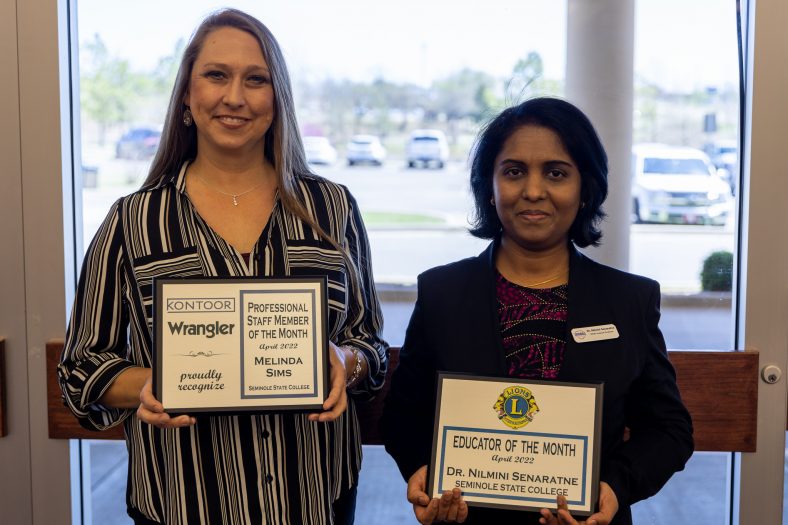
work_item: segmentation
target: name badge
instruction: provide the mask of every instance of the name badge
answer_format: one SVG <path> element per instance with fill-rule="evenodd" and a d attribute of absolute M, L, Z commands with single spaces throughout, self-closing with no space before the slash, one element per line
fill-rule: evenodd
<path fill-rule="evenodd" d="M 572 328 L 571 333 L 575 342 L 579 343 L 583 343 L 604 340 L 615 339 L 619 338 L 619 332 L 614 324 L 607 324 L 605 325 L 592 326 L 573 329 Z"/>

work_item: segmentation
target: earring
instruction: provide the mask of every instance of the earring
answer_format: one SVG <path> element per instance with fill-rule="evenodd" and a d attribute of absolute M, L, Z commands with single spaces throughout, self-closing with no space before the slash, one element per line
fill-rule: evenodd
<path fill-rule="evenodd" d="M 490 201 L 490 205 L 495 206 L 495 203 L 494 196 L 491 196 Z"/>
<path fill-rule="evenodd" d="M 581 202 L 580 208 L 582 209 L 585 208 L 585 204 L 586 206 L 585 202 Z"/>
<path fill-rule="evenodd" d="M 183 112 L 183 122 L 186 127 L 190 127 L 192 125 L 193 121 L 193 116 L 189 108 L 185 108 L 187 109 Z"/>

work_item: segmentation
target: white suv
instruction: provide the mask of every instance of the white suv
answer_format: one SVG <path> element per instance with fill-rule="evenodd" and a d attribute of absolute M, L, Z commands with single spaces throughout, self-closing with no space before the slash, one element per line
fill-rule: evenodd
<path fill-rule="evenodd" d="M 443 168 L 449 157 L 449 149 L 447 140 L 445 135 L 441 130 L 427 129 L 420 129 L 412 132 L 406 147 L 406 157 L 408 168 L 416 167 L 417 163 L 422 163 L 426 166 L 433 164 L 439 168 Z"/>
<path fill-rule="evenodd" d="M 632 186 L 633 208 L 633 219 L 637 222 L 651 222 L 693 224 L 709 224 L 724 225 L 732 212 L 732 198 L 730 186 L 717 174 L 707 155 L 697 149 L 656 144 L 642 144 L 633 147 L 633 182 Z"/>

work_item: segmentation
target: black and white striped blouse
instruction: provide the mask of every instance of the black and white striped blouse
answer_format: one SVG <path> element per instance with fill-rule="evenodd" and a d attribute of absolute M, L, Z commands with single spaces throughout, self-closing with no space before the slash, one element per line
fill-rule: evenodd
<path fill-rule="evenodd" d="M 369 361 L 369 375 L 352 394 L 360 397 L 372 395 L 382 386 L 386 365 L 386 343 L 381 339 L 382 321 L 371 270 L 368 242 L 356 202 L 345 188 L 316 176 L 297 177 L 297 192 L 315 221 L 345 249 L 356 264 L 357 279 L 350 277 L 343 256 L 278 202 L 248 261 L 221 238 L 199 217 L 185 193 L 185 165 L 180 172 L 115 202 L 86 253 L 66 339 L 65 350 L 58 372 L 66 403 L 86 428 L 101 430 L 123 422 L 129 451 L 127 502 L 130 515 L 168 524 L 332 524 L 331 505 L 341 492 L 357 482 L 361 459 L 358 422 L 351 398 L 347 412 L 332 423 L 310 422 L 304 414 L 278 413 L 197 418 L 197 424 L 190 428 L 161 430 L 137 420 L 133 410 L 107 408 L 96 403 L 116 377 L 129 366 L 151 367 L 152 321 L 152 284 L 154 277 L 327 275 L 328 283 L 329 337 L 335 344 L 356 346 Z"/>

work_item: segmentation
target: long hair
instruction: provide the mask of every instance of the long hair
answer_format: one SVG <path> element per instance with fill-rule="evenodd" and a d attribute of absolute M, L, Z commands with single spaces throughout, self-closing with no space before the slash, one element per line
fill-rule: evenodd
<path fill-rule="evenodd" d="M 345 249 L 321 228 L 309 214 L 296 189 L 297 176 L 313 176 L 308 167 L 298 127 L 290 79 L 282 51 L 274 36 L 266 26 L 255 18 L 240 10 L 228 8 L 212 13 L 197 27 L 183 53 L 165 118 L 160 144 L 152 162 L 149 173 L 143 184 L 143 188 L 153 187 L 165 177 L 177 172 L 185 161 L 193 160 L 197 154 L 197 137 L 196 126 L 185 126 L 182 120 L 184 111 L 188 108 L 184 103 L 194 64 L 208 35 L 216 29 L 230 27 L 245 31 L 257 39 L 270 72 L 274 96 L 274 118 L 264 138 L 264 154 L 275 170 L 282 206 L 311 227 L 319 236 L 343 254 L 354 278 L 356 269 Z"/>

